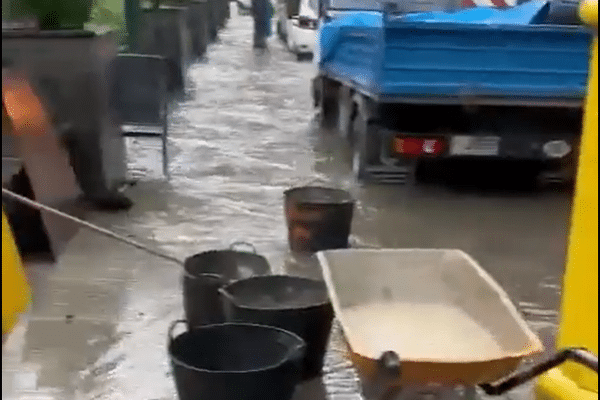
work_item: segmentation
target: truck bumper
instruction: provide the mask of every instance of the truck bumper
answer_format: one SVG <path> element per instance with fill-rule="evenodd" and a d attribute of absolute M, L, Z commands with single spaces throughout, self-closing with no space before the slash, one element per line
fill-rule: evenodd
<path fill-rule="evenodd" d="M 552 164 L 561 164 L 565 162 L 570 162 L 576 158 L 579 137 L 572 135 L 557 135 L 553 136 L 532 134 L 496 137 L 492 136 L 460 135 L 447 134 L 425 135 L 401 135 L 383 128 L 380 131 L 384 139 L 385 146 L 383 154 L 391 158 L 446 159 L 476 159 L 530 161 Z M 443 150 L 435 154 L 427 154 L 424 150 L 423 154 L 399 154 L 395 140 L 399 137 L 405 137 L 438 140 Z M 470 139 L 474 139 L 471 147 L 465 145 Z"/>

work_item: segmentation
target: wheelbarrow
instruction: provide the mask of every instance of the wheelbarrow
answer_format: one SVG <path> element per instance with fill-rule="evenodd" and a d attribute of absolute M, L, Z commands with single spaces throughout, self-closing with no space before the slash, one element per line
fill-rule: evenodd
<path fill-rule="evenodd" d="M 317 255 L 333 306 L 348 345 L 349 355 L 359 375 L 365 396 L 369 399 L 385 400 L 400 399 L 476 399 L 477 386 L 490 395 L 500 395 L 568 360 L 581 363 L 598 372 L 598 357 L 581 349 L 566 349 L 544 362 L 522 372 L 515 373 L 522 361 L 543 351 L 542 343 L 529 328 L 503 290 L 471 257 L 459 250 L 403 249 L 342 249 L 319 252 Z"/>

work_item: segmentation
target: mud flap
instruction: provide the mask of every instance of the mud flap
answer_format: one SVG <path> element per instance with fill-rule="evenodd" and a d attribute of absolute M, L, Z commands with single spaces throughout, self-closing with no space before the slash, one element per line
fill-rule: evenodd
<path fill-rule="evenodd" d="M 378 106 L 369 99 L 357 94 L 353 98 L 356 105 L 356 115 L 353 122 L 353 156 L 352 165 L 354 176 L 360 181 L 367 182 L 403 184 L 413 182 L 416 168 L 416 162 L 412 160 L 404 160 L 391 157 L 390 145 L 393 135 L 384 130 L 378 122 Z"/>
<path fill-rule="evenodd" d="M 317 76 L 317 77 L 313 78 L 311 82 L 311 88 L 312 92 L 313 104 L 314 108 L 318 108 L 320 106 L 321 92 L 321 77 Z"/>
<path fill-rule="evenodd" d="M 337 109 L 338 95 L 340 84 L 328 78 L 322 76 L 315 78 L 316 97 L 315 98 L 318 103 L 317 107 L 319 108 L 318 119 L 320 126 L 327 129 L 334 128 L 337 123 Z"/>
<path fill-rule="evenodd" d="M 352 137 L 353 133 L 353 124 L 357 114 L 357 108 L 353 98 L 353 90 L 345 86 L 341 86 L 338 93 L 337 128 L 339 134 L 350 142 L 354 141 Z"/>
<path fill-rule="evenodd" d="M 357 114 L 353 124 L 354 139 L 353 146 L 352 168 L 355 178 L 359 181 L 368 182 L 374 180 L 371 173 L 373 169 L 379 167 L 380 161 L 381 144 L 378 130 L 376 124 L 368 118 L 363 107 L 358 105 Z"/>

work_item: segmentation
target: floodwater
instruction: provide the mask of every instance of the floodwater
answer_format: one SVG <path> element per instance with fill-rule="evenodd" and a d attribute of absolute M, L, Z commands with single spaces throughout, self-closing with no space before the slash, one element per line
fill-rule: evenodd
<path fill-rule="evenodd" d="M 364 355 L 376 359 L 387 351 L 393 351 L 413 360 L 439 360 L 442 354 L 450 360 L 473 360 L 480 356 L 485 359 L 501 358 L 507 353 L 492 333 L 486 329 L 460 308 L 448 304 L 380 303 L 370 303 L 365 305 L 347 308 L 344 312 L 348 326 L 353 328 L 352 336 L 348 338 L 354 349 Z M 404 319 L 397 319 L 400 314 Z"/>
<path fill-rule="evenodd" d="M 315 68 L 308 62 L 300 63 L 274 38 L 270 38 L 269 51 L 257 53 L 252 49 L 251 18 L 233 15 L 217 42 L 210 47 L 205 62 L 191 66 L 189 91 L 171 113 L 169 148 L 172 179 L 166 183 L 160 175 L 160 142 L 149 140 L 129 140 L 130 174 L 141 181 L 126 192 L 137 204 L 126 214 L 89 216 L 93 221 L 124 234 L 129 234 L 182 258 L 208 249 L 223 248 L 238 240 L 250 241 L 270 262 L 275 273 L 288 272 L 310 277 L 321 276 L 315 263 L 289 255 L 283 208 L 283 191 L 290 186 L 317 181 L 349 189 L 357 200 L 352 236 L 353 246 L 408 248 L 458 248 L 470 254 L 501 284 L 534 331 L 551 347 L 556 324 L 570 210 L 570 193 L 557 190 L 531 190 L 490 185 L 481 188 L 468 178 L 486 166 L 469 165 L 459 173 L 466 179 L 459 182 L 435 177 L 411 186 L 359 186 L 352 181 L 347 151 L 339 139 L 314 128 L 310 83 Z M 3 348 L 2 399 L 81 399 L 176 400 L 166 347 L 168 323 L 182 316 L 180 267 L 82 230 L 71 242 L 59 265 L 31 267 L 29 271 L 36 292 L 32 310 L 20 323 Z M 358 400 L 356 376 L 344 355 L 344 346 L 336 327 L 323 379 L 303 386 L 298 399 Z M 521 400 L 528 398 L 524 391 L 515 391 L 511 398 Z M 520 171 L 508 171 L 516 177 Z"/>

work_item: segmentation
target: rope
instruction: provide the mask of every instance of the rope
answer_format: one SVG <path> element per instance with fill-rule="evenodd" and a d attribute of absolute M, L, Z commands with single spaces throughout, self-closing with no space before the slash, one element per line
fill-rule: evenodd
<path fill-rule="evenodd" d="M 172 255 L 166 254 L 128 238 L 109 230 L 90 223 L 35 201 L 15 193 L 2 187 L 2 195 L 10 198 L 22 204 L 26 205 L 39 211 L 43 211 L 60 217 L 108 237 L 124 243 L 157 257 L 182 265 L 183 265 L 183 261 Z"/>

